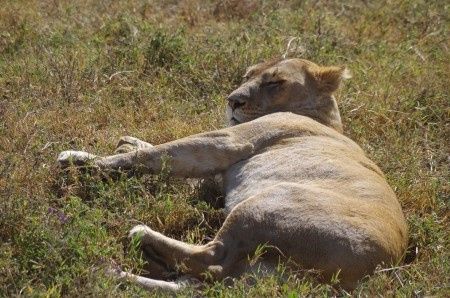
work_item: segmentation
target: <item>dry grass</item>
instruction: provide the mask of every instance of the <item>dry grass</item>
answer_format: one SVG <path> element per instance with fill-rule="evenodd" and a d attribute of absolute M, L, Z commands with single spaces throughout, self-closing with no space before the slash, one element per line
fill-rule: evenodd
<path fill-rule="evenodd" d="M 124 239 L 128 229 L 138 222 L 143 222 L 169 235 L 197 244 L 213 235 L 224 216 L 182 182 L 173 180 L 164 173 L 155 177 L 123 178 L 116 182 L 74 172 L 63 175 L 54 161 L 59 151 L 72 148 L 103 154 L 111 153 L 120 135 L 132 135 L 157 144 L 202 131 L 223 127 L 224 97 L 237 85 L 246 65 L 284 54 L 287 41 L 292 37 L 298 37 L 289 54 L 325 64 L 346 64 L 352 71 L 353 77 L 338 94 L 347 135 L 359 143 L 384 170 L 404 209 L 410 228 L 410 247 L 406 266 L 380 271 L 362 283 L 353 294 L 367 296 L 450 296 L 449 182 L 449 88 L 448 4 L 443 1 L 404 0 L 392 1 L 283 1 L 197 1 L 92 0 L 80 1 L 18 0 L 1 3 L 0 15 L 0 296 L 112 296 L 144 295 L 142 290 L 130 284 L 118 285 L 103 274 L 102 267 L 113 259 L 125 268 L 139 272 L 143 265 L 135 248 Z M 195 294 L 211 296 L 264 296 L 347 295 L 301 274 L 284 280 L 278 275 L 262 278 L 251 288 L 241 279 L 231 289 L 218 282 Z"/>

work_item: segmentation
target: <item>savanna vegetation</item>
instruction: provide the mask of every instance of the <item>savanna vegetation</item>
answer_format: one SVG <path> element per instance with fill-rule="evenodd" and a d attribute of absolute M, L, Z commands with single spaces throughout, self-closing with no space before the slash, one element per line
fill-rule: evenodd
<path fill-rule="evenodd" d="M 139 274 L 144 274 L 144 264 L 136 245 L 126 239 L 128 230 L 137 223 L 144 223 L 170 236 L 192 243 L 201 243 L 213 236 L 224 217 L 218 208 L 221 198 L 210 189 L 192 187 L 186 182 L 170 178 L 168 169 L 155 176 L 110 178 L 81 172 L 72 167 L 67 173 L 58 168 L 56 157 L 60 151 L 69 149 L 111 154 L 120 136 L 130 135 L 158 144 L 195 133 L 224 127 L 225 96 L 238 85 L 247 65 L 281 56 L 305 58 L 326 65 L 347 65 L 354 77 L 345 83 L 337 95 L 347 135 L 356 141 L 385 172 L 404 209 L 410 232 L 410 246 L 404 262 L 393 268 L 381 268 L 370 278 L 365 279 L 352 294 L 316 282 L 312 273 L 303 271 L 283 277 L 281 265 L 279 274 L 260 278 L 250 286 L 243 277 L 231 286 L 216 282 L 199 289 L 189 288 L 180 295 L 229 297 L 240 296 L 274 296 L 293 297 L 310 295 L 415 296 L 433 295 L 450 297 L 449 160 L 449 25 L 450 5 L 445 1 L 406 0 L 366 1 L 174 0 L 87 0 L 83 1 L 13 0 L 0 3 L 0 296 L 131 296 L 148 295 L 145 291 L 132 284 L 111 279 L 104 271 L 112 263 Z"/>

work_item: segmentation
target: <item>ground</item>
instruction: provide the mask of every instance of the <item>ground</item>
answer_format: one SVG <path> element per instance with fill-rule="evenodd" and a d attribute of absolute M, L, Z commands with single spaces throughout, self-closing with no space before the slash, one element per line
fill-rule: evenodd
<path fill-rule="evenodd" d="M 381 268 L 351 293 L 316 283 L 311 273 L 302 272 L 283 279 L 281 273 L 259 279 L 250 287 L 243 278 L 230 287 L 222 283 L 211 284 L 202 289 L 187 289 L 182 295 L 230 297 L 247 295 L 251 297 L 270 296 L 294 297 L 307 295 L 420 296 L 427 295 L 450 296 L 449 169 L 449 4 L 444 1 L 407 0 L 387 1 L 266 1 L 136 0 L 132 1 L 92 0 L 81 1 L 17 0 L 2 2 L 0 13 L 0 296 L 133 296 L 146 294 L 143 290 L 129 283 L 116 281 L 107 276 L 104 269 L 112 262 L 136 273 L 143 273 L 143 263 L 135 244 L 126 239 L 128 229 L 140 222 L 171 236 L 192 243 L 203 243 L 213 236 L 225 216 L 214 207 L 215 194 L 206 192 L 210 200 L 204 202 L 205 192 L 168 177 L 169 168 L 158 175 L 129 179 L 121 176 L 117 181 L 72 170 L 65 174 L 56 163 L 57 154 L 62 150 L 75 149 L 100 154 L 110 154 L 121 135 L 131 135 L 158 144 L 195 133 L 224 127 L 225 96 L 239 85 L 246 66 L 268 59 L 282 56 L 306 58 L 324 65 L 347 65 L 354 77 L 345 83 L 337 95 L 347 135 L 356 141 L 385 172 L 403 207 L 410 231 L 410 245 L 405 262 L 394 268 Z"/>

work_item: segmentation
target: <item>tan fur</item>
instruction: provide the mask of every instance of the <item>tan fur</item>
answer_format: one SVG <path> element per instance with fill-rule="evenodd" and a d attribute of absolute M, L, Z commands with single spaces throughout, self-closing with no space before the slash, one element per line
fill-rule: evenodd
<path fill-rule="evenodd" d="M 82 163 L 91 158 L 99 168 L 108 169 L 137 170 L 148 173 L 158 173 L 162 168 L 161 156 L 170 155 L 170 166 L 173 175 L 181 177 L 201 177 L 222 174 L 225 194 L 225 210 L 229 214 L 214 240 L 205 245 L 191 245 L 166 237 L 145 226 L 137 226 L 129 234 L 141 236 L 142 247 L 154 269 L 154 276 L 164 276 L 162 262 L 171 269 L 182 264 L 182 271 L 202 280 L 206 271 L 215 279 L 236 276 L 260 266 L 270 271 L 281 256 L 304 268 L 313 268 L 321 271 L 324 279 L 328 280 L 338 272 L 342 287 L 353 288 L 358 280 L 371 273 L 378 264 L 392 265 L 402 259 L 407 243 L 407 229 L 399 203 L 381 171 L 353 141 L 341 134 L 342 126 L 336 102 L 332 94 L 346 74 L 345 67 L 321 67 L 307 60 L 292 59 L 268 62 L 251 67 L 245 75 L 245 82 L 229 95 L 228 118 L 232 127 L 196 135 L 152 147 L 147 142 L 139 150 L 105 157 L 94 157 L 83 152 L 63 152 L 58 159 L 63 165 L 71 159 Z M 257 247 L 264 244 L 274 248 L 257 264 L 250 263 L 247 256 L 252 255 Z M 161 282 L 139 277 L 136 282 L 149 288 L 164 288 Z M 172 283 L 167 283 L 167 290 L 179 289 Z"/>

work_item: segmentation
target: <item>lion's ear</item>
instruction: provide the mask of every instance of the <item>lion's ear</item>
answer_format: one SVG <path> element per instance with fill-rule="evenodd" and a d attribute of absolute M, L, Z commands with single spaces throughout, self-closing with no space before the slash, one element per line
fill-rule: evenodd
<path fill-rule="evenodd" d="M 318 90 L 323 93 L 332 93 L 337 90 L 342 80 L 351 78 L 350 71 L 345 67 L 334 67 L 336 66 L 324 67 L 319 66 L 315 67 L 307 68 L 307 72 L 311 75 L 315 83 Z"/>

